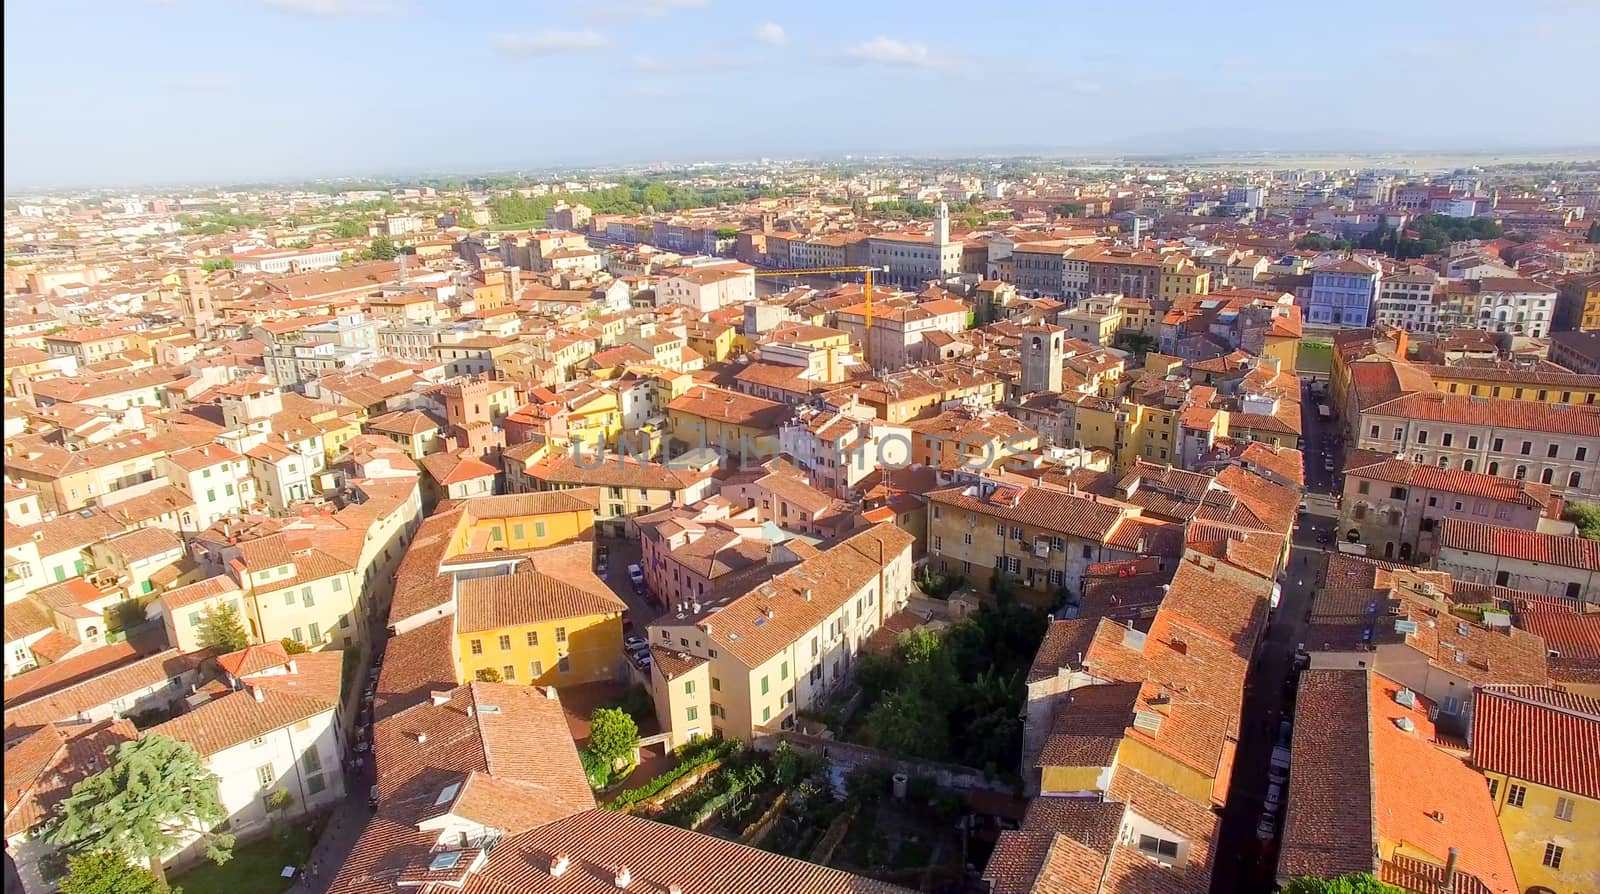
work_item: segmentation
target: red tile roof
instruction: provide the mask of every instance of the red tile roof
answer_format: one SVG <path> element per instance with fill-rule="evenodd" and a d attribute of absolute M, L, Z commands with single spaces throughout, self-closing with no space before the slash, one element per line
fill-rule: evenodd
<path fill-rule="evenodd" d="M 1543 509 L 1552 501 L 1552 493 L 1549 485 L 1457 469 L 1444 469 L 1397 458 L 1379 451 L 1355 451 L 1346 464 L 1345 476 L 1407 485 Z"/>
<path fill-rule="evenodd" d="M 1593 799 L 1600 799 L 1600 700 L 1540 686 L 1493 686 L 1480 688 L 1474 701 L 1470 756 L 1473 764 L 1483 771 L 1497 773 Z"/>
<path fill-rule="evenodd" d="M 1440 523 L 1438 544 L 1440 549 L 1454 549 L 1590 571 L 1600 570 L 1600 542 L 1579 537 L 1552 535 L 1454 518 L 1444 518 Z"/>

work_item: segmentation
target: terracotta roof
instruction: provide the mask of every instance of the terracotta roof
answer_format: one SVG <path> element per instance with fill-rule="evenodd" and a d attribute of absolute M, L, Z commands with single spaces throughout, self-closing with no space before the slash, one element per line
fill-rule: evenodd
<path fill-rule="evenodd" d="M 188 606 L 215 598 L 220 598 L 232 594 L 239 597 L 242 593 L 232 578 L 225 575 L 218 575 L 210 578 L 165 592 L 160 598 L 163 607 L 169 613 Z"/>
<path fill-rule="evenodd" d="M 75 785 L 104 766 L 106 750 L 139 736 L 131 721 L 120 719 L 67 727 L 44 726 L 5 752 L 5 834 L 8 839 L 34 829 L 52 814 L 57 804 L 67 796 Z"/>
<path fill-rule="evenodd" d="M 789 418 L 791 411 L 787 405 L 741 393 L 708 386 L 696 386 L 668 404 L 666 410 L 768 431 L 775 431 Z"/>
<path fill-rule="evenodd" d="M 277 641 L 248 646 L 242 650 L 221 655 L 216 659 L 220 668 L 236 677 L 241 677 L 269 668 L 285 665 L 290 659 L 283 645 Z"/>
<path fill-rule="evenodd" d="M 439 485 L 447 487 L 451 485 L 482 478 L 493 478 L 499 470 L 475 457 L 459 455 L 452 453 L 435 453 L 423 456 L 420 462 L 421 466 Z"/>
<path fill-rule="evenodd" d="M 149 687 L 160 685 L 170 679 L 194 672 L 208 656 L 207 652 L 181 653 L 174 648 L 105 671 L 62 687 L 43 692 L 36 691 L 15 700 L 8 698 L 5 713 L 6 729 L 27 728 L 74 718 L 85 712 Z"/>
<path fill-rule="evenodd" d="M 1012 521 L 1096 542 L 1104 542 L 1128 510 L 1109 501 L 1098 501 L 1088 496 L 1077 496 L 1048 487 L 1021 487 L 1003 484 L 987 497 L 981 496 L 977 486 L 954 487 L 929 493 L 928 498 L 933 504 L 947 506 L 985 516 Z"/>
<path fill-rule="evenodd" d="M 461 579 L 456 582 L 457 628 L 459 633 L 466 634 L 567 618 L 619 613 L 626 611 L 626 604 L 613 594 L 601 594 L 578 588 L 548 575 L 534 571 L 503 575 Z"/>
<path fill-rule="evenodd" d="M 1600 700 L 1541 686 L 1492 686 L 1479 689 L 1474 700 L 1471 736 L 1471 762 L 1480 769 L 1594 799 L 1600 799 Z"/>
<path fill-rule="evenodd" d="M 1453 549 L 1589 571 L 1600 570 L 1600 542 L 1579 537 L 1552 535 L 1454 518 L 1443 518 L 1439 526 L 1438 545 L 1440 549 Z"/>
<path fill-rule="evenodd" d="M 271 688 L 254 686 L 232 692 L 204 703 L 170 721 L 150 728 L 146 734 L 164 735 L 190 744 L 203 758 L 337 708 L 339 699 L 338 676 L 335 672 L 332 688 L 324 686 L 317 690 L 289 691 L 280 685 Z M 332 661 L 336 670 L 343 654 L 335 651 L 299 655 L 296 661 Z"/>
<path fill-rule="evenodd" d="M 431 691 L 446 691 L 457 685 L 455 664 L 452 651 L 455 645 L 454 616 L 447 615 L 389 639 L 384 652 L 373 712 L 374 719 L 380 720 L 428 700 Z"/>
<path fill-rule="evenodd" d="M 1291 750 L 1291 774 L 1278 867 L 1279 876 L 1331 877 L 1348 873 L 1370 873 L 1375 869 L 1378 858 L 1374 812 L 1368 702 L 1370 691 L 1364 670 L 1308 670 L 1300 673 Z"/>
<path fill-rule="evenodd" d="M 1413 462 L 1378 452 L 1354 451 L 1346 463 L 1344 475 L 1477 497 L 1542 509 L 1551 503 L 1552 495 L 1549 485 L 1457 469 L 1445 469 Z"/>
<path fill-rule="evenodd" d="M 1487 398 L 1433 392 L 1410 394 L 1366 407 L 1364 412 L 1371 416 L 1395 417 L 1420 421 L 1492 426 L 1501 430 L 1532 431 L 1600 438 L 1600 405 L 1575 405 L 1539 402 L 1527 400 Z"/>

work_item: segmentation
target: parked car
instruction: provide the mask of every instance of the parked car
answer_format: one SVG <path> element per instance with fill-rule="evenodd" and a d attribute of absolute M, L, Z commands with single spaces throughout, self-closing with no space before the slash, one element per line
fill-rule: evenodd
<path fill-rule="evenodd" d="M 1291 721 L 1285 720 L 1280 722 L 1277 740 L 1277 745 L 1286 747 L 1290 745 L 1293 725 Z"/>
<path fill-rule="evenodd" d="M 642 592 L 644 588 L 645 580 L 642 568 L 636 563 L 632 563 L 627 566 L 627 571 L 631 582 L 636 591 Z"/>
<path fill-rule="evenodd" d="M 1276 814 L 1281 805 L 1283 788 L 1280 784 L 1270 783 L 1268 788 L 1265 800 L 1265 808 L 1268 814 Z"/>
<path fill-rule="evenodd" d="M 1273 765 L 1269 770 L 1268 778 L 1270 783 L 1282 785 L 1287 782 L 1288 777 L 1287 770 Z"/>
<path fill-rule="evenodd" d="M 637 635 L 629 635 L 624 638 L 624 646 L 626 651 L 633 652 L 649 647 L 647 643 L 642 637 Z"/>
<path fill-rule="evenodd" d="M 1274 837 L 1276 828 L 1275 818 L 1271 813 L 1263 814 L 1256 828 L 1256 832 L 1258 840 L 1267 841 Z"/>
<path fill-rule="evenodd" d="M 368 801 L 369 808 L 376 810 L 379 804 L 379 786 L 375 784 L 370 785 Z"/>

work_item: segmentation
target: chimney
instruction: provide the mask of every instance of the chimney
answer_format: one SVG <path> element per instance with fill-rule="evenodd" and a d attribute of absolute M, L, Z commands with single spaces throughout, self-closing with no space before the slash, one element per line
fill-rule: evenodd
<path fill-rule="evenodd" d="M 552 877 L 559 877 L 565 872 L 570 864 L 570 859 L 566 853 L 557 853 L 551 860 L 549 866 L 549 872 Z"/>
<path fill-rule="evenodd" d="M 812 601 L 813 595 L 811 588 L 807 588 L 803 591 L 803 595 L 806 601 L 808 602 Z"/>
<path fill-rule="evenodd" d="M 1188 647 L 1186 641 L 1177 639 L 1173 639 L 1170 644 L 1174 651 L 1180 654 L 1188 655 Z"/>
<path fill-rule="evenodd" d="M 768 620 L 775 618 L 775 613 L 773 609 L 769 608 L 765 610 L 765 615 Z"/>
<path fill-rule="evenodd" d="M 298 669 L 297 660 L 291 657 L 287 664 L 288 672 L 291 674 L 298 674 Z"/>
<path fill-rule="evenodd" d="M 422 731 L 416 731 L 410 734 L 418 744 L 422 744 L 426 743 L 427 739 L 426 733 Z"/>
<path fill-rule="evenodd" d="M 554 700 L 558 699 L 558 692 L 554 686 L 549 686 L 544 688 L 545 697 L 550 700 Z"/>
<path fill-rule="evenodd" d="M 624 865 L 617 868 L 614 878 L 615 886 L 620 889 L 626 889 L 631 882 L 631 871 Z"/>
<path fill-rule="evenodd" d="M 264 702 L 264 691 L 259 685 L 249 687 L 256 702 L 260 703 Z"/>
<path fill-rule="evenodd" d="M 1448 892 L 1454 890 L 1454 883 L 1459 854 L 1458 847 L 1449 847 L 1441 885 L 1441 890 Z"/>
<path fill-rule="evenodd" d="M 432 691 L 429 696 L 433 706 L 440 706 L 447 703 L 450 699 L 450 693 L 441 691 Z"/>

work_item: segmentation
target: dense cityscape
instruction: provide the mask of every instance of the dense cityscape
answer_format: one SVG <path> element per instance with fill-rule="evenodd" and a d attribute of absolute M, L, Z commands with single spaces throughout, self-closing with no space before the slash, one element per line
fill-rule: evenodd
<path fill-rule="evenodd" d="M 9 133 L 5 211 L 5 891 L 32 894 L 511 894 L 828 894 L 923 891 L 944 894 L 1594 894 L 1600 877 L 1600 149 L 1421 152 L 1322 149 L 804 155 L 379 176 L 162 180 L 131 164 L 121 185 L 27 186 L 68 180 L 14 167 Z M 496 38 L 517 54 L 602 50 L 615 38 L 597 28 Z M 879 37 L 840 58 L 946 72 L 927 46 Z M 295 15 L 393 14 L 386 4 L 285 1 Z M 705 3 L 614 3 L 650 23 Z M 795 36 L 769 21 L 749 39 L 775 52 Z"/>

